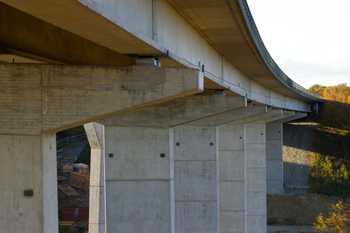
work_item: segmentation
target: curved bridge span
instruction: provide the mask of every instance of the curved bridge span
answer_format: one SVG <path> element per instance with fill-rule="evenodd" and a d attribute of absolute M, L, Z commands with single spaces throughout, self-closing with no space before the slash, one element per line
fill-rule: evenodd
<path fill-rule="evenodd" d="M 91 148 L 90 213 L 89 232 L 222 232 L 249 233 L 266 232 L 266 193 L 279 194 L 283 189 L 283 123 L 304 117 L 316 109 L 323 98 L 310 92 L 287 77 L 270 56 L 260 37 L 246 0 L 59 0 L 0 0 L 0 146 L 0 176 L 5 178 L 0 195 L 0 206 L 7 211 L 0 212 L 0 224 L 5 232 L 58 233 L 56 154 L 55 132 L 84 124 Z"/>

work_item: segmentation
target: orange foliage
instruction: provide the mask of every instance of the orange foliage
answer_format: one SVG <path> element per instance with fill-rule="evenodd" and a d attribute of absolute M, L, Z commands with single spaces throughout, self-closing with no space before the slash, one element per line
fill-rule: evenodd
<path fill-rule="evenodd" d="M 333 156 L 343 157 L 344 159 L 348 159 L 350 154 L 350 86 L 348 87 L 346 83 L 335 86 L 330 86 L 323 89 L 323 95 L 327 100 L 324 105 L 322 114 L 319 122 L 321 123 L 320 130 L 325 131 L 332 129 L 338 129 L 338 133 L 333 133 L 329 135 L 327 139 L 327 143 L 331 145 L 332 151 Z"/>
<path fill-rule="evenodd" d="M 348 87 L 346 83 L 343 83 L 336 86 L 332 86 L 326 87 L 323 91 L 323 96 L 328 100 L 340 102 L 348 104 L 350 104 L 350 86 Z"/>
<path fill-rule="evenodd" d="M 328 218 L 324 218 L 322 214 L 322 213 L 317 217 L 317 221 L 314 224 L 314 229 L 319 231 L 322 232 L 333 232 L 344 233 L 348 233 L 350 229 L 349 225 L 350 221 L 350 212 L 341 200 L 335 206 L 334 204 L 329 212 L 329 216 Z"/>
<path fill-rule="evenodd" d="M 319 84 L 313 84 L 315 85 L 311 86 L 308 90 L 320 95 L 323 95 L 323 92 L 326 87 Z"/>

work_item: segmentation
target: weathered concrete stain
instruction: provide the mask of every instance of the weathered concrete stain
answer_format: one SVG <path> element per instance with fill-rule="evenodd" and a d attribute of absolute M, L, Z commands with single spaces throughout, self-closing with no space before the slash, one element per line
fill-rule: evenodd
<path fill-rule="evenodd" d="M 130 71 L 125 73 L 122 77 L 122 88 L 126 90 L 141 91 L 148 90 L 154 87 L 155 86 L 165 83 L 166 79 L 167 79 L 166 75 L 166 71 L 163 69 L 155 68 L 157 67 L 144 66 L 140 65 L 142 66 L 133 66 L 131 70 Z"/>

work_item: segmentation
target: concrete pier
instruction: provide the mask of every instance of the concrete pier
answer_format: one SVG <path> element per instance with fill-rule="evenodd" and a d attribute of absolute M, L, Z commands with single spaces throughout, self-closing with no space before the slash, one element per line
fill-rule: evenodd
<path fill-rule="evenodd" d="M 216 126 L 203 126 L 183 125 L 174 128 L 174 169 L 175 191 L 175 232 L 185 232 L 183 233 L 197 232 L 210 233 L 219 231 L 219 210 L 218 157 L 218 130 Z"/>
<path fill-rule="evenodd" d="M 104 126 L 95 122 L 84 125 L 85 131 L 87 135 L 91 149 L 90 177 L 89 202 L 89 232 L 105 232 L 105 223 L 106 225 L 105 216 L 106 203 L 105 200 L 105 153 Z"/>
<path fill-rule="evenodd" d="M 268 194 L 283 194 L 283 123 L 276 123 L 272 122 L 266 124 L 266 168 L 267 166 L 266 175 L 266 180 L 267 190 L 266 190 Z"/>
<path fill-rule="evenodd" d="M 0 194 L 0 204 L 1 208 L 0 215 L 0 225 L 3 232 L 47 232 L 58 233 L 57 190 L 56 141 L 55 134 L 42 135 L 18 134 L 0 134 L 0 152 L 2 161 L 0 164 L 1 189 Z"/>
<path fill-rule="evenodd" d="M 245 124 L 225 124 L 220 126 L 219 127 L 219 172 L 220 210 L 220 233 L 226 233 L 230 232 L 237 233 L 246 233 L 246 154 L 246 139 Z"/>
<path fill-rule="evenodd" d="M 266 213 L 266 138 L 266 131 L 264 123 L 250 123 L 245 126 L 246 128 L 246 206 L 247 228 L 247 232 L 262 233 L 266 233 L 266 224 L 267 220 Z"/>
<path fill-rule="evenodd" d="M 136 232 L 140 229 L 147 231 L 174 232 L 219 232 L 218 151 L 218 128 L 214 125 L 194 125 L 199 119 L 210 118 L 218 114 L 240 109 L 246 107 L 246 99 L 241 97 L 203 96 L 192 96 L 135 111 L 99 121 L 105 127 L 105 178 L 106 232 Z M 101 213 L 94 212 L 96 216 Z"/>
<path fill-rule="evenodd" d="M 299 119 L 307 116 L 307 114 L 305 113 L 296 112 L 294 115 L 273 121 L 266 124 L 266 165 L 267 171 L 266 169 L 267 194 L 283 194 L 283 123 Z"/>
<path fill-rule="evenodd" d="M 95 198 L 105 196 L 105 203 L 100 203 L 99 211 L 90 212 L 95 220 L 99 215 L 99 225 L 103 223 L 102 210 L 105 205 L 105 232 L 137 232 L 141 229 L 148 231 L 175 232 L 266 232 L 266 126 L 269 122 L 291 117 L 295 113 L 276 109 L 269 109 L 263 106 L 246 105 L 244 98 L 238 97 L 204 96 L 193 96 L 111 117 L 89 125 L 85 125 L 86 129 L 96 127 L 92 134 L 97 136 L 96 129 L 103 126 L 105 145 L 105 167 L 99 166 L 92 167 L 96 174 L 104 174 L 104 190 L 100 181 L 100 193 L 95 192 Z M 102 228 L 96 229 L 92 232 L 104 232 Z"/>

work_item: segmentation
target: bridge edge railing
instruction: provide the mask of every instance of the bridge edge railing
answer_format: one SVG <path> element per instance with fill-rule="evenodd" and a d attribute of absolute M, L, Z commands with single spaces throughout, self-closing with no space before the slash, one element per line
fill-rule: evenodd
<path fill-rule="evenodd" d="M 288 77 L 275 62 L 267 50 L 263 42 L 254 20 L 248 5 L 247 0 L 240 0 L 241 4 L 240 4 L 242 12 L 245 17 L 246 22 L 250 30 L 251 34 L 260 53 L 266 64 L 278 80 L 282 82 L 285 86 L 286 85 L 297 93 L 309 98 L 313 99 L 317 101 L 323 102 L 325 98 L 324 97 L 313 92 L 303 87 Z"/>
<path fill-rule="evenodd" d="M 86 140 L 87 140 L 87 136 L 84 132 L 84 134 L 77 135 L 70 137 L 66 138 L 56 141 L 56 148 L 61 147 L 68 144 L 81 141 Z"/>

